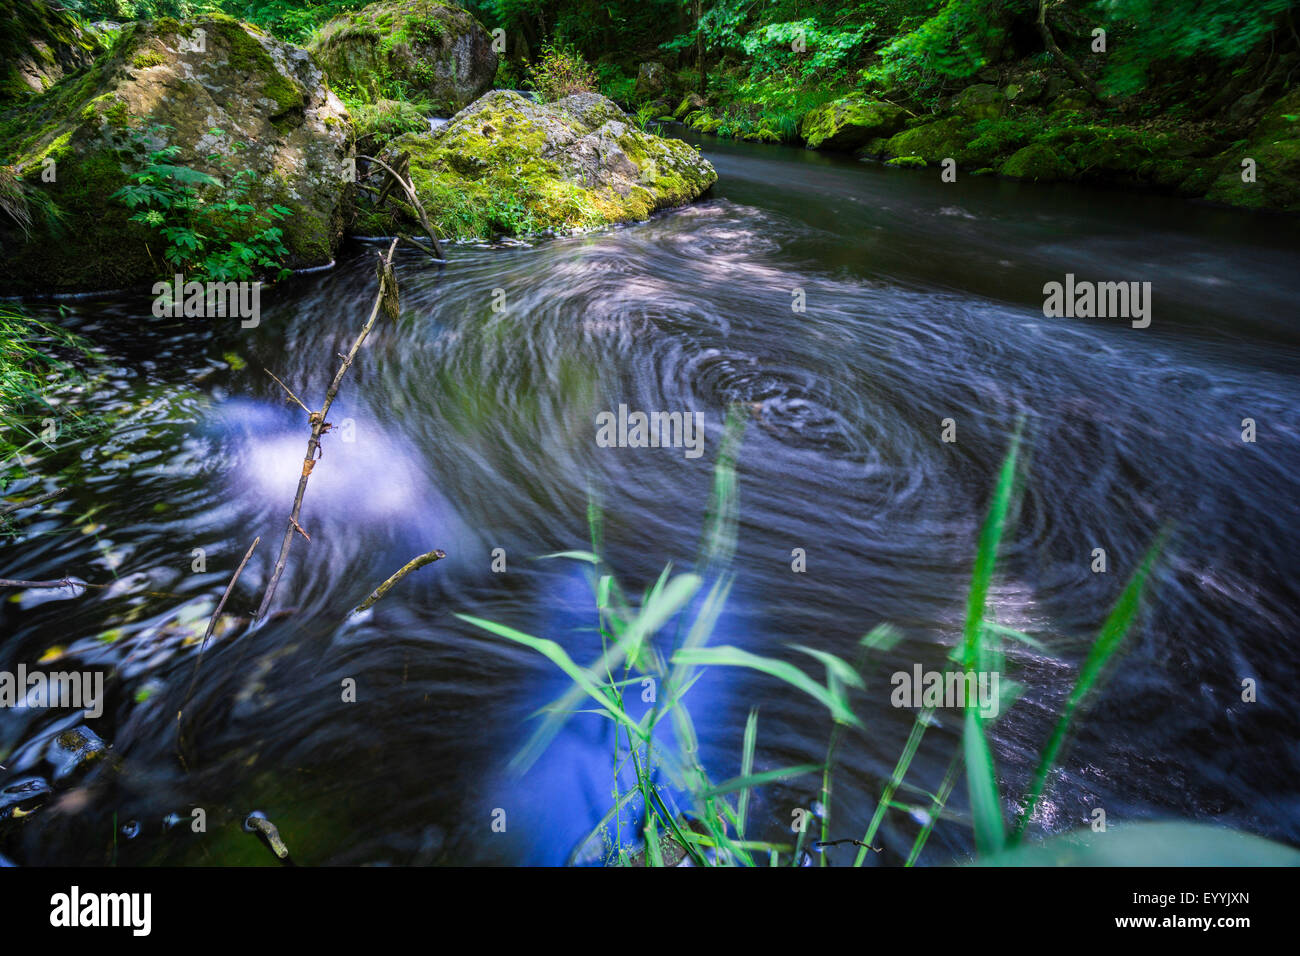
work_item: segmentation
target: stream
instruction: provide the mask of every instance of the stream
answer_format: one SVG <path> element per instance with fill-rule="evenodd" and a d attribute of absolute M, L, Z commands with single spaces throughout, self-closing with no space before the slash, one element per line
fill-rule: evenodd
<path fill-rule="evenodd" d="M 738 402 L 748 415 L 737 459 L 739 520 L 734 589 L 711 641 L 797 662 L 820 681 L 822 668 L 786 645 L 803 644 L 853 660 L 860 636 L 885 621 L 903 633 L 852 700 L 866 730 L 845 734 L 836 763 L 833 839 L 861 838 L 916 715 L 889 704 L 889 672 L 941 666 L 960 636 L 980 525 L 1017 421 L 1024 420 L 1023 493 L 1002 549 L 988 612 L 1044 646 L 1008 645 L 1008 662 L 1024 696 L 990 730 L 1007 812 L 1026 786 L 1091 640 L 1159 530 L 1172 528 L 1126 652 L 1078 725 L 1036 821 L 1051 833 L 1086 826 L 1098 806 L 1111 820 L 1188 819 L 1232 826 L 1300 846 L 1300 593 L 1294 572 L 1300 565 L 1300 241 L 1293 221 L 1150 195 L 898 170 L 793 148 L 721 141 L 679 129 L 716 165 L 720 181 L 703 201 L 626 227 L 527 244 L 450 246 L 445 267 L 399 249 L 400 320 L 381 319 L 344 379 L 306 499 L 273 619 L 246 635 L 213 640 L 187 702 L 197 652 L 174 635 L 207 617 L 254 536 L 262 538 L 226 609 L 248 615 L 269 577 L 296 486 L 309 428 L 265 368 L 315 407 L 370 309 L 378 244 L 350 241 L 334 269 L 296 276 L 263 293 L 260 322 L 154 318 L 146 292 L 62 300 L 62 323 L 97 342 L 109 358 L 102 381 L 66 399 L 73 410 L 108 416 L 111 431 L 60 435 L 41 456 L 40 471 L 67 492 L 0 546 L 0 577 L 44 580 L 70 574 L 104 586 L 61 601 L 26 591 L 0 605 L 0 671 L 51 659 L 110 670 L 107 711 L 90 724 L 116 755 L 110 782 L 64 793 L 0 846 L 18 864 L 276 864 L 239 821 L 264 811 L 301 864 L 561 864 L 611 804 L 609 723 L 580 715 L 524 777 L 505 766 L 566 680 L 546 659 L 456 618 L 467 613 L 560 642 L 582 663 L 599 653 L 592 594 L 581 563 L 540 555 L 589 548 L 588 495 L 602 504 L 605 556 L 630 594 L 695 561 L 727 409 Z M 831 722 L 817 701 L 749 670 L 713 668 L 689 696 L 705 766 L 718 782 L 738 774 L 746 714 L 759 706 L 756 771 L 821 760 Z M 1097 281 L 1150 281 L 1152 323 L 1043 316 L 1043 285 L 1069 275 Z M 703 413 L 703 450 L 599 447 L 594 418 L 620 408 Z M 31 771 L 48 736 L 80 721 L 65 711 L 0 710 L 0 785 Z M 750 808 L 756 834 L 788 840 L 792 811 L 817 798 L 815 773 L 762 788 Z M 907 781 L 934 791 L 961 740 L 961 715 L 945 712 L 926 736 Z M 963 781 L 921 862 L 965 860 L 973 848 Z M 901 864 L 924 817 L 889 812 L 870 864 Z M 405 578 L 366 616 L 347 612 L 405 561 L 437 547 L 448 557 Z M 176 711 L 185 706 L 187 771 L 177 759 Z M 206 809 L 205 835 L 187 825 L 193 807 Z M 1093 549 L 1105 548 L 1109 571 L 1092 573 Z M 1242 679 L 1258 682 L 1258 701 L 1242 702 Z M 58 318 L 55 303 L 29 302 L 32 313 Z M 792 550 L 804 549 L 807 571 L 792 571 Z M 929 803 L 904 787 L 901 804 Z"/>

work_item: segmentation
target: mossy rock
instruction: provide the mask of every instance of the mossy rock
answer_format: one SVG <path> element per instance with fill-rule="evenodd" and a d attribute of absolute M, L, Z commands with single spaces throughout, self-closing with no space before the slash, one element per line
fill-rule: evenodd
<path fill-rule="evenodd" d="M 1206 193 L 1208 200 L 1252 208 L 1300 212 L 1300 89 L 1281 97 L 1264 113 L 1252 132 L 1250 141 L 1239 148 L 1226 151 L 1214 160 L 1216 175 Z M 1254 182 L 1243 181 L 1244 160 L 1254 160 Z"/>
<path fill-rule="evenodd" d="M 72 16 L 60 6 L 45 0 L 0 0 L 0 99 L 0 103 L 42 92 L 64 77 L 85 69 L 104 48 L 95 33 L 83 30 Z"/>
<path fill-rule="evenodd" d="M 1092 104 L 1091 98 L 1084 92 L 1080 90 L 1070 90 L 1060 94 L 1050 104 L 1048 108 L 1050 113 L 1060 113 L 1081 112 L 1087 110 Z"/>
<path fill-rule="evenodd" d="M 1033 143 L 1018 150 L 1002 165 L 1001 174 L 1010 178 L 1033 181 L 1052 181 L 1068 179 L 1074 174 L 1070 164 L 1056 153 L 1050 146 L 1042 143 Z"/>
<path fill-rule="evenodd" d="M 1238 150 L 1234 150 L 1224 157 L 1226 169 L 1214 179 L 1206 193 L 1206 199 L 1248 208 L 1300 212 L 1300 137 L 1292 138 L 1255 141 Z M 1242 177 L 1245 170 L 1241 162 L 1246 159 L 1254 160 L 1254 182 L 1245 182 Z"/>
<path fill-rule="evenodd" d="M 123 288 L 147 281 L 163 270 L 158 233 L 130 221 L 132 211 L 112 197 L 144 159 L 128 128 L 161 127 L 151 134 L 150 147 L 180 146 L 175 162 L 223 179 L 234 169 L 255 171 L 257 184 L 249 200 L 259 208 L 281 203 L 293 212 L 282 224 L 290 268 L 329 263 L 341 238 L 348 188 L 344 174 L 349 151 L 347 113 L 309 54 L 228 17 L 213 15 L 183 22 L 168 19 L 131 24 L 112 34 L 110 49 L 87 70 L 64 79 L 0 117 L 0 165 L 12 165 L 36 215 L 28 233 L 0 215 L 0 254 L 7 260 L 0 291 L 13 293 L 62 292 Z"/>
<path fill-rule="evenodd" d="M 898 168 L 906 168 L 915 169 L 926 168 L 928 164 L 925 159 L 918 156 L 901 156 L 887 161 L 886 165 Z"/>
<path fill-rule="evenodd" d="M 673 119 L 681 121 L 689 114 L 704 109 L 707 105 L 705 98 L 694 91 L 686 93 L 672 114 Z"/>
<path fill-rule="evenodd" d="M 1173 189 L 1192 172 L 1196 164 L 1192 157 L 1200 145 L 1185 141 L 1174 134 L 1127 127 L 1095 124 L 1072 124 L 1048 130 L 1038 141 L 1049 146 L 1075 169 L 1078 178 L 1086 181 L 1125 185 L 1158 186 Z"/>
<path fill-rule="evenodd" d="M 389 164 L 403 151 L 409 154 L 412 179 L 434 229 L 446 238 L 464 239 L 549 232 L 567 232 L 647 218 L 652 211 L 691 202 L 717 180 L 712 166 L 689 144 L 639 131 L 613 102 L 595 93 L 576 94 L 548 104 L 535 103 L 511 91 L 496 90 L 481 98 L 435 133 L 399 136 L 385 151 Z"/>
<path fill-rule="evenodd" d="M 364 90 L 377 97 L 428 99 L 446 116 L 466 106 L 491 88 L 499 60 L 490 36 L 474 16 L 457 5 L 436 0 L 382 0 L 354 12 L 343 13 L 321 26 L 308 46 L 325 69 L 333 85 Z"/>
<path fill-rule="evenodd" d="M 952 111 L 971 121 L 995 119 L 1000 117 L 1005 113 L 1007 106 L 1007 97 L 996 87 L 991 84 L 983 83 L 969 87 L 954 97 L 951 104 Z"/>
<path fill-rule="evenodd" d="M 663 63 L 656 61 L 649 61 L 641 64 L 638 71 L 633 90 L 633 97 L 638 103 L 653 100 L 669 92 L 668 87 L 668 82 L 671 76 Z"/>
<path fill-rule="evenodd" d="M 801 121 L 799 133 L 810 149 L 851 150 L 863 146 L 874 139 L 891 136 L 902 128 L 906 115 L 904 109 L 856 94 L 821 105 L 808 112 Z"/>
<path fill-rule="evenodd" d="M 967 145 L 971 136 L 971 130 L 967 121 L 960 117 L 948 117 L 904 130 L 894 135 L 885 144 L 884 153 L 888 158 L 917 157 L 929 163 L 938 163 L 947 158 L 954 158 L 960 165 L 967 165 Z"/>

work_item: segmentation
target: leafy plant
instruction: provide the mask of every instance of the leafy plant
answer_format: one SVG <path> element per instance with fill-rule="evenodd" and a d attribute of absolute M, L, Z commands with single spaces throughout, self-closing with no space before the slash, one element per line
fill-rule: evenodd
<path fill-rule="evenodd" d="M 176 162 L 181 148 L 173 144 L 154 148 L 151 143 L 164 140 L 168 127 L 156 125 L 147 129 L 131 127 L 131 134 L 139 149 L 146 153 L 143 164 L 130 175 L 130 182 L 111 196 L 137 212 L 130 219 L 156 230 L 167 242 L 163 257 L 170 267 L 189 277 L 217 281 L 248 280 L 262 274 L 283 278 L 289 271 L 282 262 L 288 253 L 279 224 L 293 212 L 278 203 L 259 210 L 249 197 L 258 177 L 252 170 L 237 170 L 225 180 Z M 209 162 L 228 167 L 230 162 L 212 155 Z"/>
<path fill-rule="evenodd" d="M 527 80 L 530 87 L 536 91 L 543 101 L 550 102 L 576 93 L 597 91 L 599 80 L 595 72 L 578 51 L 573 46 L 548 44 L 543 47 L 541 57 L 527 67 Z"/>

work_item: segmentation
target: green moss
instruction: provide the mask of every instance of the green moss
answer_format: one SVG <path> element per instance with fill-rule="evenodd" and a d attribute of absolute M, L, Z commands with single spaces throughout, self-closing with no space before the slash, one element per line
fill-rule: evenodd
<path fill-rule="evenodd" d="M 811 110 L 801 119 L 799 132 L 810 148 L 851 149 L 862 146 L 872 139 L 889 136 L 901 129 L 906 116 L 903 110 L 893 105 L 855 94 L 822 105 Z"/>
<path fill-rule="evenodd" d="M 590 104 L 587 117 L 541 109 L 512 93 L 498 92 L 472 115 L 460 117 L 437 135 L 406 134 L 389 145 L 388 153 L 409 152 L 413 181 L 433 225 L 443 237 L 462 239 L 534 233 L 547 230 L 567 232 L 646 217 L 657 208 L 685 203 L 709 186 L 713 179 L 699 171 L 694 149 L 678 140 L 664 140 L 624 125 L 616 145 L 640 171 L 639 179 L 622 193 L 606 186 L 586 186 L 548 152 L 548 131 L 554 135 L 553 123 L 568 124 L 577 136 L 603 125 L 616 114 L 597 103 Z M 354 229 L 381 231 L 381 214 L 362 212 Z"/>
<path fill-rule="evenodd" d="M 1073 170 L 1069 162 L 1063 159 L 1049 146 L 1043 143 L 1035 143 L 1016 151 L 1002 166 L 1001 173 L 1007 177 L 1035 181 L 1052 181 L 1071 178 Z"/>
<path fill-rule="evenodd" d="M 149 49 L 139 52 L 132 58 L 132 65 L 138 69 L 144 69 L 166 63 L 168 59 L 161 51 Z"/>
<path fill-rule="evenodd" d="M 891 137 L 886 144 L 885 152 L 890 158 L 917 157 L 928 163 L 937 163 L 946 158 L 957 158 L 959 163 L 969 137 L 968 127 L 964 120 L 954 117 L 939 120 L 905 130 Z"/>
<path fill-rule="evenodd" d="M 886 165 L 902 168 L 926 168 L 928 164 L 925 159 L 918 156 L 900 156 L 887 161 Z"/>

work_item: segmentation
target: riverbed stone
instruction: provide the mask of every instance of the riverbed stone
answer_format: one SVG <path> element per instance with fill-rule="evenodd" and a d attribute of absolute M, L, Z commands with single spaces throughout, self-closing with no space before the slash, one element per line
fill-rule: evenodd
<path fill-rule="evenodd" d="M 469 104 L 491 88 L 499 60 L 490 36 L 475 17 L 460 6 L 440 0 L 381 0 L 357 11 L 343 13 L 322 25 L 309 44 L 309 49 L 325 69 L 333 87 L 351 86 L 381 97 L 404 93 L 404 97 L 429 99 L 443 115 L 450 115 Z"/>
<path fill-rule="evenodd" d="M 460 112 L 441 130 L 428 134 L 407 134 L 393 141 L 384 153 L 390 166 L 402 152 L 409 155 L 413 183 L 434 227 L 449 239 L 488 238 L 497 234 L 514 235 L 550 231 L 565 232 L 642 219 L 657 209 L 685 204 L 702 194 L 717 178 L 713 167 L 693 147 L 680 140 L 661 137 L 639 130 L 613 102 L 596 93 L 580 93 L 546 104 L 532 102 L 511 91 L 497 89 Z"/>
<path fill-rule="evenodd" d="M 53 792 L 52 788 L 44 778 L 37 776 L 25 776 L 0 785 L 0 823 L 20 819 L 35 811 L 48 800 Z"/>
<path fill-rule="evenodd" d="M 146 281 L 158 275 L 161 249 L 157 233 L 131 220 L 132 211 L 112 196 L 143 163 L 144 149 L 131 132 L 148 129 L 147 148 L 180 147 L 174 162 L 223 179 L 242 169 L 256 173 L 248 201 L 262 209 L 280 203 L 293 212 L 282 224 L 289 268 L 328 264 L 341 237 L 347 193 L 348 117 L 342 102 L 325 86 L 323 74 L 308 53 L 229 17 L 215 15 L 182 22 L 169 18 L 125 25 L 114 37 L 111 49 L 86 68 L 0 116 L 0 166 L 15 166 L 18 178 L 9 185 L 22 192 L 33 222 L 26 228 L 0 214 L 0 253 L 6 260 L 0 292 L 65 292 L 122 288 Z"/>
<path fill-rule="evenodd" d="M 86 775 L 107 756 L 108 749 L 103 740 L 84 724 L 58 733 L 50 741 L 45 752 L 45 761 L 52 771 L 51 781 L 56 785 L 66 785 Z"/>
<path fill-rule="evenodd" d="M 805 114 L 800 124 L 800 134 L 810 149 L 851 150 L 863 146 L 873 139 L 888 137 L 902 129 L 907 114 L 904 110 L 891 104 L 860 95 L 850 95 L 819 106 Z"/>

